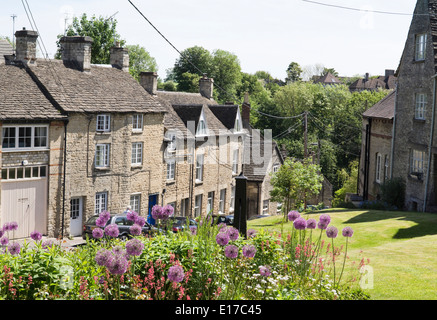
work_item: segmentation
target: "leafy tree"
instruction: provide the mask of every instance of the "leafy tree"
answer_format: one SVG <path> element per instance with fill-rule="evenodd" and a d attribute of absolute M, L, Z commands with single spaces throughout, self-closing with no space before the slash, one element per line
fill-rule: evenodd
<path fill-rule="evenodd" d="M 285 82 L 288 83 L 292 82 L 301 81 L 302 79 L 301 75 L 303 71 L 299 64 L 296 62 L 291 62 L 288 67 L 286 71 L 287 75 Z"/>
<path fill-rule="evenodd" d="M 322 187 L 323 177 L 320 173 L 320 168 L 318 165 L 311 163 L 310 159 L 299 161 L 287 158 L 284 163 L 277 172 L 272 174 L 271 181 L 273 188 L 270 194 L 273 200 L 283 204 L 284 216 L 293 208 L 299 208 L 303 205 L 306 210 L 306 200 L 310 197 L 319 193 Z"/>
<path fill-rule="evenodd" d="M 328 74 L 329 73 L 336 77 L 340 76 L 339 75 L 337 71 L 333 68 L 324 68 L 321 74 L 321 76 L 324 76 Z"/>
<path fill-rule="evenodd" d="M 167 78 L 167 80 L 171 79 L 179 83 L 183 77 L 187 77 L 182 74 L 188 73 L 200 76 L 204 75 L 201 73 L 211 74 L 213 58 L 210 52 L 206 49 L 202 47 L 198 46 L 194 46 L 186 49 L 181 52 L 181 57 L 178 59 L 176 61 L 173 68 Z"/>
<path fill-rule="evenodd" d="M 129 71 L 132 76 L 138 81 L 140 72 L 147 71 L 154 72 L 158 72 L 158 66 L 155 59 L 149 53 L 145 48 L 138 45 L 127 45 L 126 47 L 129 53 Z"/>
<path fill-rule="evenodd" d="M 214 83 L 216 83 L 221 89 L 217 91 L 219 101 L 226 102 L 227 100 L 231 101 L 235 100 L 237 88 L 241 81 L 242 76 L 241 73 L 241 68 L 239 60 L 237 56 L 227 51 L 218 49 L 213 52 L 212 67 L 211 77 L 214 79 Z"/>
<path fill-rule="evenodd" d="M 110 60 L 110 49 L 114 44 L 116 42 L 120 42 L 120 46 L 124 46 L 125 42 L 116 31 L 117 20 L 113 19 L 109 19 L 101 16 L 97 18 L 93 15 L 90 20 L 85 13 L 79 18 L 75 17 L 72 23 L 68 28 L 66 32 L 67 37 L 76 35 L 83 36 L 90 36 L 93 40 L 91 51 L 91 63 L 98 64 L 109 64 Z M 58 50 L 54 58 L 61 59 L 61 53 L 60 38 L 64 35 L 58 35 L 58 40 L 57 42 Z"/>

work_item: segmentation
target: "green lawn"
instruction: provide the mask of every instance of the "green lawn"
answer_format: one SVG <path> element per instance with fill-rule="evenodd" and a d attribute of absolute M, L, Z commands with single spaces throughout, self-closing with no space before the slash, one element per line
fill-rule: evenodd
<path fill-rule="evenodd" d="M 410 212 L 338 209 L 327 210 L 304 214 L 304 218 L 317 218 L 323 213 L 329 214 L 332 219 L 331 224 L 339 228 L 339 237 L 335 240 L 336 245 L 340 245 L 345 241 L 340 232 L 345 226 L 349 226 L 354 230 L 354 234 L 349 243 L 348 255 L 351 261 L 358 261 L 363 257 L 371 259 L 369 265 L 373 271 L 373 288 L 364 290 L 375 300 L 437 300 L 437 214 Z M 262 229 L 281 232 L 280 217 L 276 216 L 249 221 L 248 228 Z M 291 229 L 291 221 L 283 224 L 284 232 Z"/>

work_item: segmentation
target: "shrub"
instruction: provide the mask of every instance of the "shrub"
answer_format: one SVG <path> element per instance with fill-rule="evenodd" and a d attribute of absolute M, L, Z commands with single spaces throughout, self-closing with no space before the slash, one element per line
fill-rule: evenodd
<path fill-rule="evenodd" d="M 405 199 L 405 189 L 406 187 L 405 182 L 402 178 L 398 177 L 399 178 L 388 179 L 382 184 L 380 188 L 381 192 L 381 200 L 388 203 L 390 205 L 401 209 L 404 207 Z"/>

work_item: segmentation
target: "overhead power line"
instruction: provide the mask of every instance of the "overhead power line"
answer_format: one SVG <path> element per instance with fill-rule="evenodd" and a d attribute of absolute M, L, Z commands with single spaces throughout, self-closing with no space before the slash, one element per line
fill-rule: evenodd
<path fill-rule="evenodd" d="M 368 12 L 381 14 L 394 15 L 408 16 L 421 15 L 430 15 L 428 14 L 412 14 L 408 13 L 392 12 L 386 11 L 372 10 L 362 9 L 344 6 L 337 5 L 307 0 L 303 0 L 301 1 L 306 2 L 318 5 L 331 7 L 343 9 L 348 10 L 363 12 Z"/>

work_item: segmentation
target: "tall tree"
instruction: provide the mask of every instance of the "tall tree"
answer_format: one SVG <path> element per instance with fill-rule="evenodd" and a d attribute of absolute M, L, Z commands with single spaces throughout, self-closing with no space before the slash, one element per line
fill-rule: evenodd
<path fill-rule="evenodd" d="M 183 74 L 186 73 L 195 74 L 199 76 L 204 75 L 201 73 L 211 74 L 212 68 L 212 56 L 210 52 L 206 49 L 202 47 L 198 46 L 194 46 L 186 49 L 181 52 L 181 57 L 177 59 L 175 63 L 173 68 L 169 74 L 166 80 L 174 80 L 178 82 L 183 78 Z"/>
<path fill-rule="evenodd" d="M 132 76 L 138 81 L 140 72 L 147 71 L 154 72 L 158 72 L 158 66 L 155 59 L 149 53 L 145 48 L 138 45 L 127 45 L 126 47 L 129 51 L 129 71 Z"/>
<path fill-rule="evenodd" d="M 285 82 L 288 83 L 292 82 L 301 81 L 302 79 L 301 75 L 303 71 L 299 64 L 296 62 L 291 62 L 288 67 L 286 71 L 287 75 Z"/>
<path fill-rule="evenodd" d="M 85 13 L 79 18 L 75 17 L 72 23 L 68 28 L 66 32 L 67 37 L 76 35 L 83 36 L 90 36 L 93 40 L 91 51 L 91 63 L 100 64 L 109 64 L 110 60 L 110 49 L 116 42 L 120 42 L 120 46 L 124 46 L 125 42 L 117 32 L 116 30 L 117 20 L 103 17 L 92 16 L 89 20 Z M 60 38 L 64 35 L 58 35 L 58 40 L 57 42 L 58 50 L 54 58 L 61 58 Z"/>
<path fill-rule="evenodd" d="M 218 100 L 222 102 L 231 101 L 236 103 L 236 91 L 238 86 L 241 82 L 242 75 L 241 74 L 241 68 L 239 60 L 236 55 L 224 50 L 218 49 L 213 52 L 212 69 L 211 76 L 216 84 L 220 87 L 217 92 L 217 96 Z"/>

